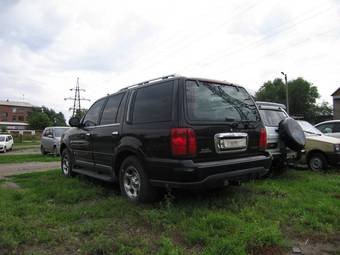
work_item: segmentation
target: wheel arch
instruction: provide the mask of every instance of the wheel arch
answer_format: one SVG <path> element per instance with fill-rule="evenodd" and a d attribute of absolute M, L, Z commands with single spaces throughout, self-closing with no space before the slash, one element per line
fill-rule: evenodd
<path fill-rule="evenodd" d="M 326 154 L 322 150 L 316 149 L 312 149 L 314 150 L 309 151 L 306 156 L 306 163 L 308 164 L 310 157 L 315 154 L 322 154 L 325 158 L 327 161 L 328 164 L 328 159 Z"/>

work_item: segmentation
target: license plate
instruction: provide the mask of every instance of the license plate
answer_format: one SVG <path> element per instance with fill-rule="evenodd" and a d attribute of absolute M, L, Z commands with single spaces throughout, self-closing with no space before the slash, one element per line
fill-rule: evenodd
<path fill-rule="evenodd" d="M 246 147 L 246 139 L 244 138 L 241 138 L 237 139 L 221 139 L 220 141 L 220 145 L 221 149 L 229 149 L 242 148 Z"/>

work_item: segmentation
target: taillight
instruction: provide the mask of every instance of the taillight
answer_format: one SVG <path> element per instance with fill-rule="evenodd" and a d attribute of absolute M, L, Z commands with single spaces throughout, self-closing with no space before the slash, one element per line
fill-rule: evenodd
<path fill-rule="evenodd" d="M 261 128 L 260 131 L 260 138 L 259 145 L 260 149 L 261 149 L 265 150 L 267 145 L 267 135 L 266 130 L 265 128 Z"/>
<path fill-rule="evenodd" d="M 172 129 L 171 130 L 171 142 L 172 154 L 175 156 L 192 156 L 196 155 L 197 147 L 197 143 L 196 136 L 194 130 L 193 130 L 189 128 L 174 128 Z"/>

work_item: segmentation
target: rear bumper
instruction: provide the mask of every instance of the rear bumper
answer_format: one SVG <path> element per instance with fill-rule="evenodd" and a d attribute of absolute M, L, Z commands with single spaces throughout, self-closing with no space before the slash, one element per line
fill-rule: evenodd
<path fill-rule="evenodd" d="M 242 158 L 218 161 L 204 162 L 196 163 L 191 160 L 148 159 L 147 164 L 148 174 L 152 185 L 157 186 L 179 188 L 199 189 L 204 188 L 223 186 L 226 181 L 240 181 L 258 178 L 268 173 L 272 160 L 270 155 L 260 155 L 258 156 L 254 156 Z"/>

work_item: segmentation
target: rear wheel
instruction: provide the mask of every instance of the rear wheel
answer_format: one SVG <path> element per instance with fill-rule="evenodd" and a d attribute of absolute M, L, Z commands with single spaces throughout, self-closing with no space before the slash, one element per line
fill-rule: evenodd
<path fill-rule="evenodd" d="M 53 154 L 54 156 L 58 156 L 58 151 L 56 146 L 54 146 L 53 150 Z"/>
<path fill-rule="evenodd" d="M 122 194 L 126 197 L 131 201 L 136 202 L 151 202 L 156 200 L 158 194 L 156 189 L 151 186 L 142 166 L 139 160 L 134 156 L 128 156 L 122 163 L 120 168 L 119 177 L 120 187 Z"/>
<path fill-rule="evenodd" d="M 72 171 L 73 162 L 70 154 L 68 150 L 66 149 L 62 151 L 61 165 L 61 169 L 64 175 L 64 176 L 68 177 L 72 177 L 74 175 Z"/>
<path fill-rule="evenodd" d="M 318 171 L 325 170 L 327 167 L 327 161 L 324 155 L 320 153 L 314 153 L 309 157 L 308 161 L 308 165 L 310 169 L 314 171 Z"/>

